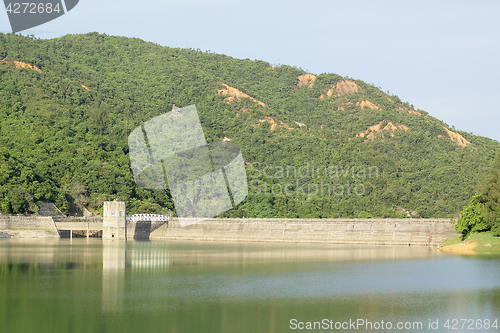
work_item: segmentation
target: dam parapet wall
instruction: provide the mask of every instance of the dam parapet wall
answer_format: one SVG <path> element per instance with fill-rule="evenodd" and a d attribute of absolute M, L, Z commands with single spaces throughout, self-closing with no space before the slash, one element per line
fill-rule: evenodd
<path fill-rule="evenodd" d="M 226 241 L 304 243 L 388 245 L 437 246 L 447 239 L 458 235 L 454 228 L 456 223 L 447 219 L 256 219 L 250 218 L 246 219 L 234 218 L 209 219 L 183 227 L 175 218 L 167 224 L 150 233 L 150 239 L 213 241 Z"/>
<path fill-rule="evenodd" d="M 21 215 L 0 215 L 0 238 L 58 238 L 60 237 L 52 217 Z"/>

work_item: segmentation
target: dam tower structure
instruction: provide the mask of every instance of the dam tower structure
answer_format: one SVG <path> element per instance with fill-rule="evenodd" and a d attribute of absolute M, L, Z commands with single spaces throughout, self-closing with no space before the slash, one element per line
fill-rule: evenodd
<path fill-rule="evenodd" d="M 108 201 L 104 202 L 103 211 L 103 227 L 102 240 L 126 240 L 126 205 L 124 201 L 114 200 L 116 201 Z"/>

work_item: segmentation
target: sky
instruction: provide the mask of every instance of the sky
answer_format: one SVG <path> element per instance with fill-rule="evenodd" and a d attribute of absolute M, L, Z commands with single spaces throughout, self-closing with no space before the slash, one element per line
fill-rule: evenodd
<path fill-rule="evenodd" d="M 37 27 L 20 32 L 24 35 L 33 34 L 40 38 L 55 38 L 68 34 L 88 33 L 94 31 L 111 35 L 135 37 L 165 46 L 198 49 L 224 54 L 238 58 L 263 60 L 275 65 L 284 64 L 301 68 L 313 74 L 334 73 L 371 83 L 458 129 L 500 141 L 500 66 L 497 62 L 500 54 L 500 1 L 399 1 L 325 1 L 313 0 L 303 1 L 177 0 L 108 0 L 104 2 L 96 0 L 81 0 L 75 8 L 63 16 Z M 0 32 L 9 33 L 11 29 L 6 12 L 0 10 Z"/>

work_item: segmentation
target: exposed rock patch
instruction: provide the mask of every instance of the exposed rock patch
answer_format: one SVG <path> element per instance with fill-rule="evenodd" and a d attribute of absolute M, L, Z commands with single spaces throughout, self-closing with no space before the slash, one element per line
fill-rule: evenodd
<path fill-rule="evenodd" d="M 25 68 L 34 70 L 38 72 L 42 72 L 41 71 L 37 66 L 33 65 L 31 65 L 27 63 L 16 61 L 14 60 L 13 62 L 16 68 Z M 5 63 L 9 63 L 9 61 L 4 61 Z"/>
<path fill-rule="evenodd" d="M 365 107 L 372 109 L 379 109 L 376 105 L 372 103 L 368 100 L 363 100 L 365 101 L 358 102 L 357 101 L 356 106 L 360 106 L 362 110 Z"/>
<path fill-rule="evenodd" d="M 421 116 L 421 113 L 407 108 L 398 107 L 399 110 L 407 112 L 409 114 Z"/>
<path fill-rule="evenodd" d="M 277 125 L 276 121 L 270 117 L 264 117 L 266 118 L 258 121 L 261 122 L 268 122 L 271 126 L 270 125 L 270 130 L 275 130 L 275 129 Z"/>
<path fill-rule="evenodd" d="M 361 89 L 356 83 L 348 80 L 344 80 L 344 81 L 337 82 L 336 89 L 338 95 L 349 94 L 354 94 L 360 91 Z"/>
<path fill-rule="evenodd" d="M 243 98 L 248 98 L 255 102 L 264 107 L 266 106 L 266 104 L 260 101 L 259 101 L 235 88 L 231 87 L 225 83 L 221 83 L 227 88 L 225 89 L 218 90 L 218 94 L 223 95 L 228 95 L 230 96 L 224 99 L 227 103 L 231 103 L 232 101 L 239 100 Z"/>
<path fill-rule="evenodd" d="M 310 88 L 312 88 L 315 80 L 316 78 L 316 76 L 312 74 L 303 74 L 299 76 L 298 77 L 299 81 L 297 85 L 297 88 L 299 88 L 302 86 L 306 85 Z"/>
<path fill-rule="evenodd" d="M 386 126 L 382 128 L 382 124 L 383 124 L 385 120 L 384 120 L 379 123 L 375 125 L 371 126 L 364 132 L 363 132 L 356 134 L 356 137 L 366 138 L 365 142 L 371 140 L 373 141 L 376 137 L 375 133 L 379 132 L 383 133 L 384 132 L 390 132 L 390 136 L 394 138 L 394 132 L 400 130 L 409 131 L 409 127 L 401 124 L 396 123 L 388 122 Z M 384 134 L 382 134 L 381 137 L 384 138 Z"/>
<path fill-rule="evenodd" d="M 329 89 L 326 93 L 326 97 L 328 97 L 332 96 L 333 92 L 333 88 Z M 325 97 L 325 93 L 324 93 L 320 95 L 319 98 L 320 99 L 324 99 Z"/>
<path fill-rule="evenodd" d="M 448 130 L 446 127 L 442 126 L 444 128 L 451 140 L 461 147 L 465 147 L 471 143 L 458 133 Z"/>
<path fill-rule="evenodd" d="M 259 123 L 255 125 L 250 125 L 253 126 L 260 127 L 261 124 L 265 122 L 269 123 L 270 125 L 270 130 L 275 130 L 278 126 L 278 124 L 273 118 L 269 117 L 265 117 L 265 119 L 263 119 L 259 120 Z M 287 124 L 282 121 L 279 121 L 279 127 L 282 127 L 290 131 L 294 129 L 290 127 Z"/>
<path fill-rule="evenodd" d="M 352 95 L 362 90 L 361 89 L 355 82 L 347 80 L 342 80 L 344 81 L 337 82 L 337 84 L 336 85 L 332 85 L 327 91 L 322 94 L 319 98 L 322 99 L 333 96 L 334 90 L 338 96 L 346 94 Z"/>

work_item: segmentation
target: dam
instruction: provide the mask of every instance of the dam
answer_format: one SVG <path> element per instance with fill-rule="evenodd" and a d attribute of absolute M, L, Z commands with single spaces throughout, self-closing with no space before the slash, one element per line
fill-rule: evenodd
<path fill-rule="evenodd" d="M 456 223 L 447 219 L 293 219 L 262 219 L 221 218 L 217 219 L 208 219 L 198 223 L 187 226 L 183 226 L 175 219 L 167 225 L 162 226 L 151 233 L 150 239 L 210 241 L 256 242 L 307 243 L 384 245 L 436 246 L 448 239 L 458 235 L 454 228 Z"/>
<path fill-rule="evenodd" d="M 147 215 L 142 221 L 136 220 L 123 221 L 126 234 L 120 240 L 165 240 L 237 242 L 312 243 L 339 244 L 387 245 L 426 246 L 437 246 L 447 239 L 458 235 L 454 228 L 455 222 L 448 219 L 277 219 L 251 218 L 215 218 L 184 226 L 175 218 L 171 219 L 168 223 L 149 218 L 153 221 L 146 221 Z M 55 220 L 51 217 L 12 215 L 0 215 L 0 238 L 59 238 L 65 231 L 70 230 L 70 237 L 77 230 L 82 230 L 88 236 L 90 231 L 103 230 L 103 222 L 100 218 L 82 219 L 78 221 Z"/>

